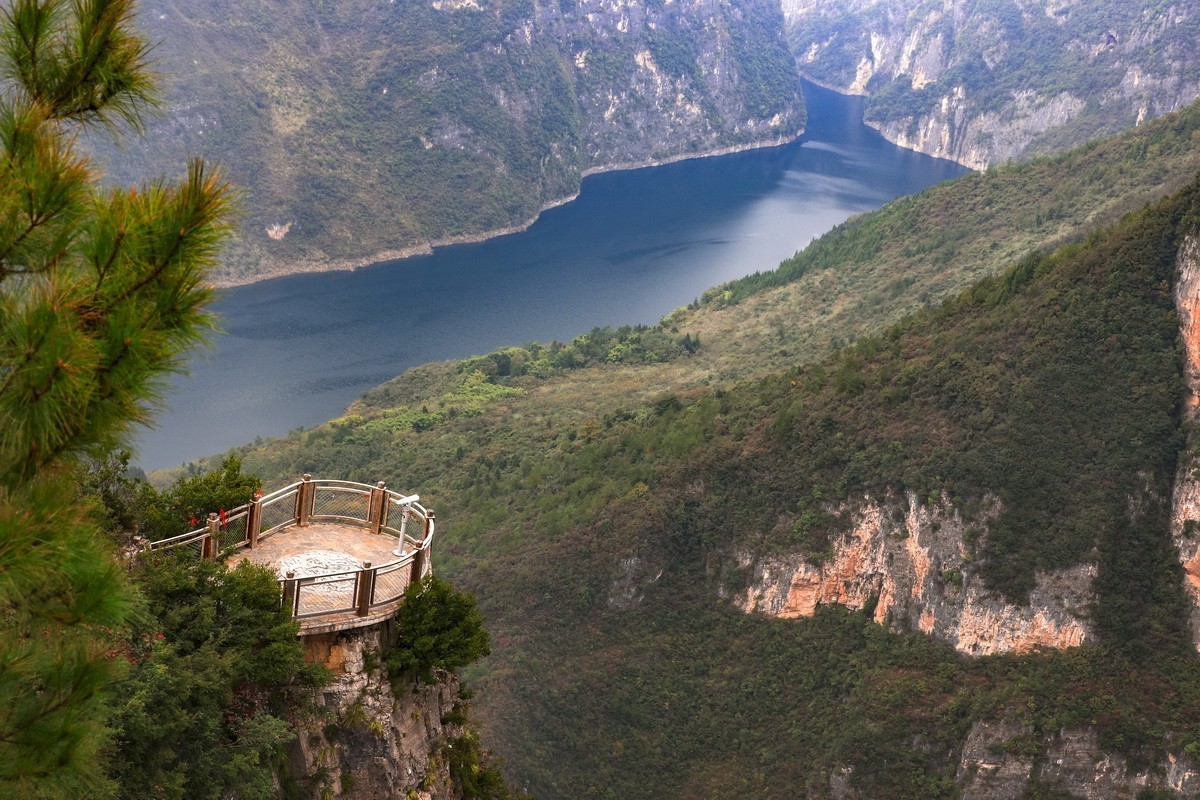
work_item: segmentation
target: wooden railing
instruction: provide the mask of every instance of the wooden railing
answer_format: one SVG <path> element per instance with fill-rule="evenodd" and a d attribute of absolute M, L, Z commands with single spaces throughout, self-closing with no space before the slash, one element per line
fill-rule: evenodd
<path fill-rule="evenodd" d="M 210 513 L 204 527 L 145 545 L 146 552 L 187 547 L 201 558 L 214 558 L 226 549 L 253 549 L 266 539 L 292 527 L 306 527 L 315 522 L 338 522 L 358 526 L 377 534 L 396 535 L 398 558 L 377 566 L 369 562 L 354 570 L 299 577 L 289 571 L 280 581 L 283 607 L 294 617 L 305 618 L 352 613 L 363 618 L 379 607 L 398 600 L 410 583 L 422 579 L 430 570 L 430 551 L 435 528 L 435 514 L 420 503 L 417 495 L 405 496 L 387 489 L 382 481 L 373 486 L 350 481 L 314 480 L 307 474 L 297 482 L 222 514 Z"/>

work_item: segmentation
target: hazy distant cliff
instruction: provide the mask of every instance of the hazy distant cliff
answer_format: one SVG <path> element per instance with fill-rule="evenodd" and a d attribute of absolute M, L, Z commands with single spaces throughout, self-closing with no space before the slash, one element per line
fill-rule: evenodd
<path fill-rule="evenodd" d="M 169 89 L 167 106 L 145 139 L 102 154 L 115 175 L 126 181 L 196 152 L 225 164 L 234 181 L 245 187 L 243 231 L 221 279 L 231 279 L 368 259 L 384 251 L 414 251 L 440 240 L 474 236 L 527 222 L 545 205 L 575 194 L 584 171 L 787 139 L 803 129 L 803 110 L 778 4 L 767 0 L 696 0 L 640 3 L 635 0 L 584 0 L 533 4 L 522 0 L 418 0 L 269 3 L 262 0 L 146 0 L 141 21 L 159 45 L 155 53 Z"/>
<path fill-rule="evenodd" d="M 1094 0 L 1006 0 L 985 4 L 937 0 L 782 0 L 790 39 L 802 72 L 839 90 L 867 94 L 866 119 L 897 144 L 978 167 L 1032 153 L 1053 151 L 1129 127 L 1147 118 L 1180 108 L 1200 94 L 1200 60 L 1196 59 L 1200 32 L 1200 5 L 1192 0 L 1156 4 L 1098 2 Z"/>

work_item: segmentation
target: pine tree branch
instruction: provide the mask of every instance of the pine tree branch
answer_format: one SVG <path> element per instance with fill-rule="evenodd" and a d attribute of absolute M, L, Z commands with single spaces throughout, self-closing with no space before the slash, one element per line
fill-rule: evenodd
<path fill-rule="evenodd" d="M 50 705 L 41 710 L 32 717 L 22 717 L 20 733 L 25 733 L 31 725 L 56 713 L 65 709 L 77 699 L 92 697 L 95 693 L 94 689 L 85 695 L 79 693 L 86 687 L 81 673 L 64 692 L 63 688 L 55 692 L 60 698 Z M 0 731 L 0 742 L 14 743 L 21 740 L 21 736 L 3 733 L 10 726 L 5 726 Z"/>
<path fill-rule="evenodd" d="M 0 252 L 0 264 L 6 262 L 9 257 L 16 248 L 30 235 L 44 224 L 45 218 L 35 219 L 31 218 L 29 225 L 13 240 L 3 252 Z M 6 266 L 5 272 L 11 271 Z"/>
<path fill-rule="evenodd" d="M 184 238 L 182 233 L 174 237 L 171 247 L 166 256 L 153 266 L 149 272 L 115 298 L 115 304 L 119 304 L 124 302 L 156 279 L 170 266 L 181 249 Z"/>
<path fill-rule="evenodd" d="M 102 266 L 95 266 L 97 275 L 92 299 L 96 299 L 99 295 L 109 270 L 113 266 L 125 239 L 126 233 L 122 228 L 117 234 L 114 240 L 110 254 Z"/>
<path fill-rule="evenodd" d="M 28 366 L 40 351 L 46 340 L 45 334 L 31 347 L 26 347 L 25 356 L 20 363 L 11 367 L 6 376 L 4 382 L 0 387 L 0 395 L 2 395 L 9 389 L 16 378 L 24 368 Z"/>

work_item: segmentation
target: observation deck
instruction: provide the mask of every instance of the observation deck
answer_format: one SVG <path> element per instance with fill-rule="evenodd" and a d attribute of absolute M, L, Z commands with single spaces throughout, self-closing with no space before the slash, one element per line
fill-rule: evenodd
<path fill-rule="evenodd" d="M 335 480 L 315 480 L 307 473 L 301 480 L 221 515 L 210 514 L 203 528 L 147 544 L 145 551 L 186 548 L 200 558 L 212 558 L 227 552 L 231 568 L 243 560 L 274 568 L 279 578 L 283 608 L 299 621 L 301 637 L 369 626 L 389 618 L 398 607 L 409 584 L 430 572 L 430 551 L 435 528 L 435 514 L 420 504 L 418 495 L 405 496 L 388 489 L 382 481 L 374 485 Z"/>

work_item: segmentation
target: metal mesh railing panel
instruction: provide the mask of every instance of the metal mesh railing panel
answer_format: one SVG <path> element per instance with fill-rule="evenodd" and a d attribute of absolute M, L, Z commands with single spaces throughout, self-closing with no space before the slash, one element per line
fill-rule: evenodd
<path fill-rule="evenodd" d="M 297 617 L 307 617 L 355 610 L 355 593 L 359 572 L 349 572 L 330 576 L 301 579 L 297 585 Z"/>
<path fill-rule="evenodd" d="M 225 524 L 221 526 L 220 542 L 222 547 L 226 547 L 234 545 L 245 545 L 248 541 L 248 512 L 242 512 L 236 516 L 228 517 Z"/>
<path fill-rule="evenodd" d="M 376 580 L 372 605 L 378 605 L 394 601 L 403 595 L 409 584 L 409 579 L 411 572 L 411 562 L 404 562 L 398 565 L 379 569 L 376 575 Z"/>
<path fill-rule="evenodd" d="M 207 536 L 206 529 L 200 529 L 149 543 L 146 549 L 151 551 L 171 549 L 189 544 L 196 540 L 201 540 Z"/>
<path fill-rule="evenodd" d="M 261 511 L 260 526 L 260 533 L 266 533 L 271 532 L 295 521 L 295 503 L 296 491 L 294 490 L 276 499 L 263 503 Z"/>
<path fill-rule="evenodd" d="M 184 542 L 179 547 L 198 559 L 203 557 L 204 547 L 209 537 L 207 534 L 195 539 Z"/>
<path fill-rule="evenodd" d="M 386 515 L 382 529 L 391 533 L 399 535 L 403 530 L 406 535 L 418 533 L 423 529 L 424 519 L 414 510 L 410 510 L 407 521 L 405 521 L 405 506 L 397 502 L 392 498 L 386 504 Z"/>
<path fill-rule="evenodd" d="M 310 481 L 288 486 L 263 498 L 258 509 L 258 538 L 263 539 L 298 522 L 296 511 L 297 497 L 306 493 L 312 500 L 311 521 L 338 520 L 369 528 L 373 500 L 384 501 L 376 487 L 350 481 Z M 382 529 L 393 535 L 405 554 L 398 560 L 376 569 L 369 605 L 374 607 L 399 602 L 413 577 L 412 565 L 416 550 L 433 535 L 434 515 L 420 504 L 416 495 L 403 495 L 386 490 L 385 519 L 380 521 Z M 295 617 L 308 618 L 355 612 L 358 589 L 366 577 L 362 570 L 350 570 L 279 582 L 291 599 Z M 248 544 L 252 533 L 249 526 L 253 504 L 229 510 L 221 524 L 217 542 L 221 548 L 242 547 Z M 209 549 L 209 530 L 202 528 L 145 545 L 147 550 L 176 549 L 201 559 Z M 399 536 L 406 509 L 410 512 L 403 536 Z M 329 564 L 324 569 L 347 569 L 348 564 Z M 431 571 L 428 558 L 422 558 L 425 575 Z"/>
<path fill-rule="evenodd" d="M 347 488 L 318 486 L 315 493 L 314 505 L 312 519 L 338 519 L 365 522 L 370 519 L 370 492 Z"/>

